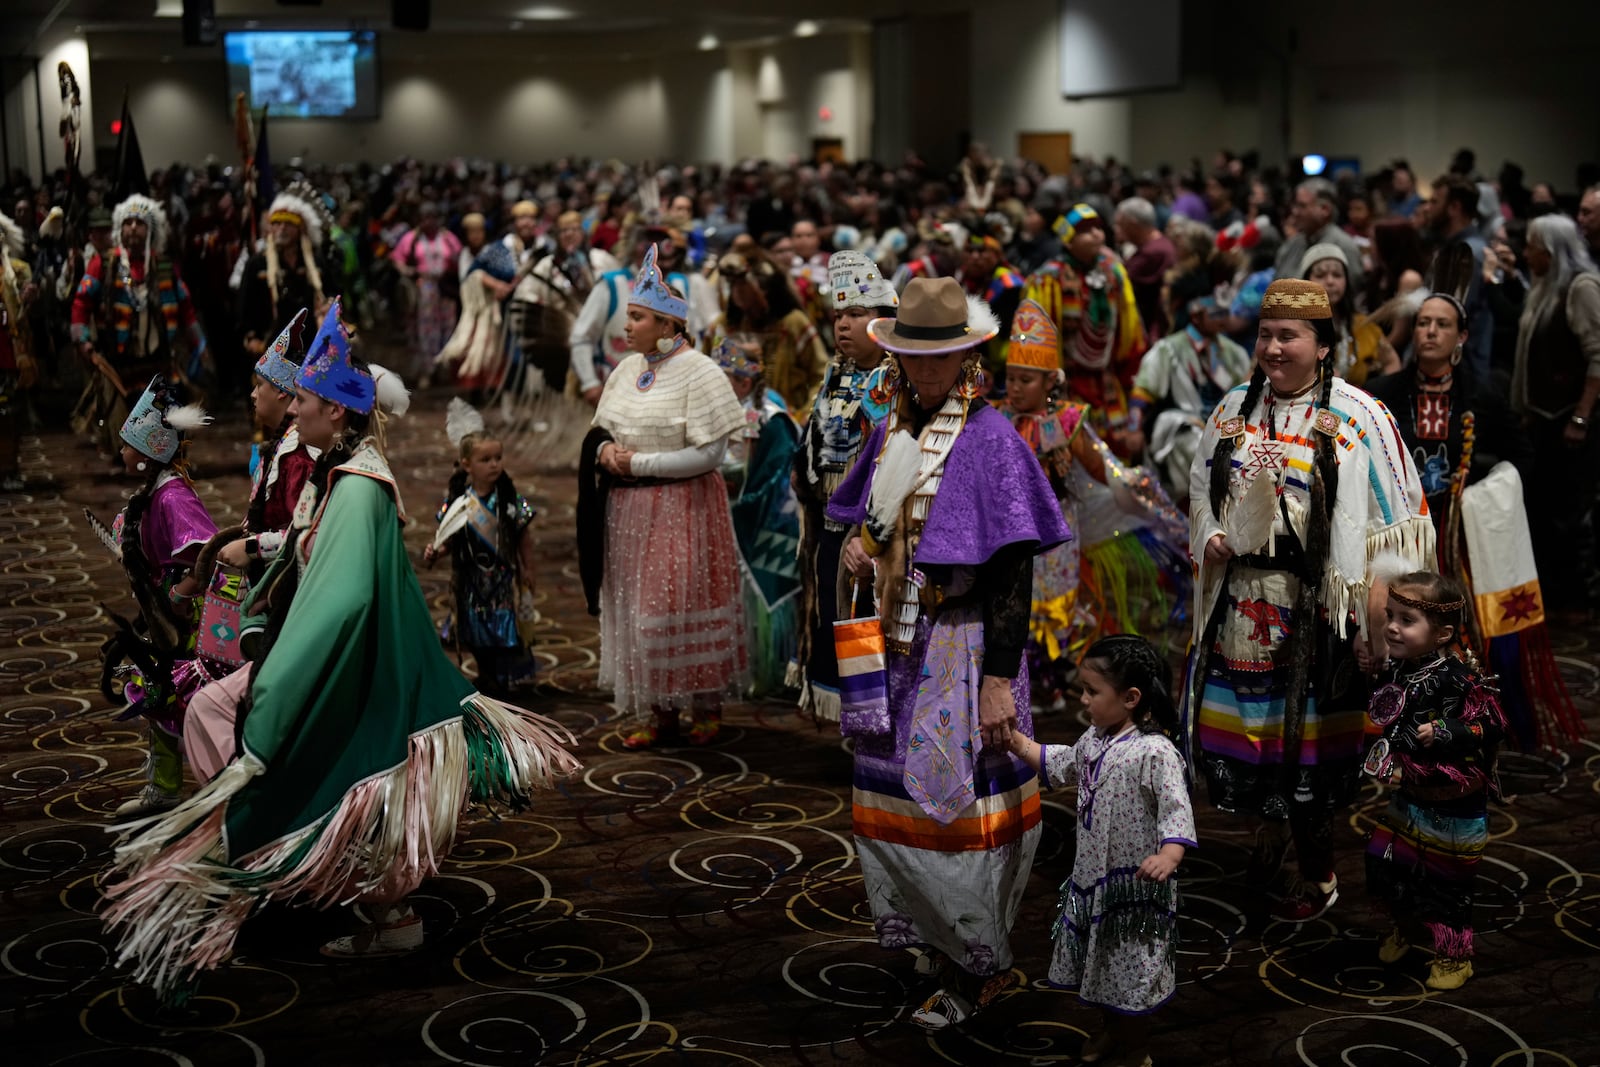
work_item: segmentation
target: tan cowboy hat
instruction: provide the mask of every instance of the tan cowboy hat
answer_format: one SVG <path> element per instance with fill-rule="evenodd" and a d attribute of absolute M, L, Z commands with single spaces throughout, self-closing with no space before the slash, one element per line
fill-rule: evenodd
<path fill-rule="evenodd" d="M 867 327 L 873 342 L 888 352 L 936 355 L 966 350 L 990 340 L 999 332 L 999 322 L 987 303 L 978 297 L 966 294 L 959 283 L 952 278 L 918 279 L 909 282 L 901 298 L 898 317 L 873 319 Z"/>

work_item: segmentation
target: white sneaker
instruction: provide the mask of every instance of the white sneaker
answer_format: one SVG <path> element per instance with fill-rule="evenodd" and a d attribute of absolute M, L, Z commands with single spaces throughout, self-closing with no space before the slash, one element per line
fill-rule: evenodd
<path fill-rule="evenodd" d="M 320 952 L 327 957 L 350 959 L 383 957 L 404 954 L 420 948 L 423 942 L 423 925 L 420 917 L 411 912 L 407 917 L 394 922 L 369 924 L 355 934 L 334 939 L 321 947 Z"/>
<path fill-rule="evenodd" d="M 133 819 L 156 814 L 173 809 L 181 802 L 181 793 L 168 793 L 160 789 L 153 782 L 144 786 L 139 795 L 119 805 L 114 814 L 119 819 Z"/>

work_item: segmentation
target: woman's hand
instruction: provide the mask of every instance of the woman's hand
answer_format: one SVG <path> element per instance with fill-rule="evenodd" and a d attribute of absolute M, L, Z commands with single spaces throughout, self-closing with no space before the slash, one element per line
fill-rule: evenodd
<path fill-rule="evenodd" d="M 1017 724 L 1017 713 L 1015 701 L 1011 688 L 1011 680 L 992 676 L 983 676 L 980 690 L 980 729 L 984 748 L 991 750 L 1008 750 L 1011 746 L 1011 735 Z"/>
<path fill-rule="evenodd" d="M 1225 563 L 1234 556 L 1234 552 L 1228 544 L 1226 534 L 1218 533 L 1211 538 L 1207 543 L 1204 550 L 1205 562 L 1215 565 L 1220 565 Z"/>
<path fill-rule="evenodd" d="M 1563 441 L 1566 447 L 1574 449 L 1581 447 L 1586 441 L 1588 434 L 1588 426 L 1569 420 L 1564 427 L 1562 433 Z"/>
<path fill-rule="evenodd" d="M 857 578 L 871 577 L 875 571 L 874 561 L 865 551 L 860 537 L 853 537 L 845 545 L 841 554 L 841 561 L 848 573 Z"/>
<path fill-rule="evenodd" d="M 612 442 L 608 442 L 601 447 L 598 457 L 598 461 L 601 467 L 614 475 L 622 477 L 630 476 L 631 468 L 631 460 L 636 453 L 621 447 Z"/>
<path fill-rule="evenodd" d="M 230 542 L 219 549 L 217 553 L 217 560 L 225 565 L 236 568 L 246 568 L 249 564 L 249 557 L 246 551 L 246 539 L 241 538 Z"/>

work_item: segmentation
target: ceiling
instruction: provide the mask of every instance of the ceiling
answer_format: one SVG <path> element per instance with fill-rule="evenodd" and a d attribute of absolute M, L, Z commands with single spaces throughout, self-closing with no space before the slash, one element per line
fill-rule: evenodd
<path fill-rule="evenodd" d="M 666 33 L 698 39 L 709 34 L 722 44 L 738 44 L 794 34 L 801 21 L 812 21 L 820 33 L 863 27 L 872 21 L 908 14 L 975 7 L 978 0 L 674 0 L 473 0 L 431 0 L 431 33 L 480 34 L 528 33 L 541 36 L 646 33 Z M 97 37 L 96 42 L 132 54 L 139 36 L 176 37 L 183 0 L 7 0 L 0 7 L 0 55 L 24 55 L 36 52 L 41 35 L 80 31 Z M 271 0 L 213 0 L 219 30 L 284 27 L 305 28 L 358 25 L 381 29 L 390 28 L 391 0 L 326 0 L 285 4 Z"/>

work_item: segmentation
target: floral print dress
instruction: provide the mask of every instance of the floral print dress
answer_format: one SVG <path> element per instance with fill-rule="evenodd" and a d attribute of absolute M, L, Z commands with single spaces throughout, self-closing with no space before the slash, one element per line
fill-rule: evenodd
<path fill-rule="evenodd" d="M 1091 728 L 1072 746 L 1045 745 L 1042 760 L 1046 788 L 1078 785 L 1077 847 L 1073 873 L 1061 888 L 1049 977 L 1053 984 L 1076 988 L 1083 1002 L 1125 1014 L 1151 1013 L 1172 996 L 1176 985 L 1175 949 L 1178 894 L 1175 877 L 1162 884 L 1137 879 L 1139 864 L 1165 844 L 1175 842 L 1190 848 L 1196 845 L 1193 814 L 1181 756 L 1165 736 L 1131 730 L 1111 736 Z"/>

